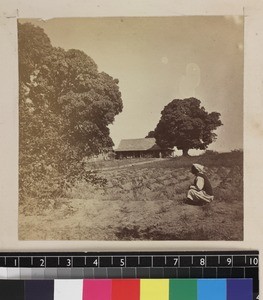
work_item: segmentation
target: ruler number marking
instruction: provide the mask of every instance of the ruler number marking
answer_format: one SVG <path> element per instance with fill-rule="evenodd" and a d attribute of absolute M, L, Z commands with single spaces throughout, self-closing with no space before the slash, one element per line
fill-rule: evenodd
<path fill-rule="evenodd" d="M 40 267 L 45 267 L 45 261 L 42 257 L 40 260 Z"/>
<path fill-rule="evenodd" d="M 251 256 L 249 259 L 249 264 L 252 265 L 257 266 L 258 264 L 258 258 L 256 257 L 252 258 Z"/>
<path fill-rule="evenodd" d="M 230 266 L 232 263 L 232 259 L 233 258 L 229 257 L 225 260 L 227 261 L 227 265 Z"/>
<path fill-rule="evenodd" d="M 125 260 L 126 259 L 122 258 L 120 260 L 120 267 L 126 266 L 125 265 Z"/>
<path fill-rule="evenodd" d="M 97 258 L 93 261 L 93 265 L 98 266 L 98 258 Z"/>
<path fill-rule="evenodd" d="M 201 258 L 200 261 L 200 266 L 205 266 L 206 262 L 205 258 Z"/>
<path fill-rule="evenodd" d="M 67 267 L 71 267 L 71 258 L 67 258 L 67 262 L 66 265 Z"/>
<path fill-rule="evenodd" d="M 177 266 L 178 264 L 178 258 L 173 258 L 174 264 L 174 266 Z"/>

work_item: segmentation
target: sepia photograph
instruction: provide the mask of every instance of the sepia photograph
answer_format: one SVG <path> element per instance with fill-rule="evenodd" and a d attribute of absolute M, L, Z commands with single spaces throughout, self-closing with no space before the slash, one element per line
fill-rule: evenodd
<path fill-rule="evenodd" d="M 243 91 L 244 69 L 244 18 L 240 16 L 178 16 L 174 17 L 114 17 L 34 19 L 18 19 L 19 121 L 19 203 L 18 232 L 19 240 L 94 240 L 98 241 L 171 240 L 242 241 L 244 221 L 243 178 Z"/>

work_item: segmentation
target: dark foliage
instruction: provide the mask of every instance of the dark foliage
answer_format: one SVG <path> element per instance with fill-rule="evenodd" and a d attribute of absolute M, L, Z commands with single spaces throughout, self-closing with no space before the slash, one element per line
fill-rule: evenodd
<path fill-rule="evenodd" d="M 154 138 L 155 136 L 155 132 L 154 131 L 150 131 L 146 137 L 144 138 Z"/>
<path fill-rule="evenodd" d="M 220 118 L 220 113 L 216 112 L 212 112 L 210 113 L 206 112 L 205 108 L 201 106 L 201 101 L 195 98 L 182 99 L 176 99 L 172 101 L 167 105 L 166 105 L 161 113 L 161 118 L 154 131 L 154 136 L 158 144 L 165 147 L 172 147 L 176 146 L 178 149 L 183 150 L 183 155 L 188 155 L 188 149 L 198 149 L 205 150 L 209 144 L 215 141 L 217 135 L 213 132 L 216 128 L 222 125 Z"/>
<path fill-rule="evenodd" d="M 121 94 L 118 87 L 118 80 L 103 72 L 99 72 L 96 63 L 87 55 L 81 51 L 73 49 L 67 51 L 52 46 L 48 37 L 41 28 L 36 27 L 29 23 L 23 24 L 18 24 L 19 68 L 19 145 L 20 155 L 19 159 L 20 191 L 20 196 L 47 197 L 61 195 L 62 191 L 81 178 L 94 183 L 104 183 L 94 173 L 85 171 L 84 163 L 86 158 L 99 153 L 105 148 L 114 146 L 109 134 L 108 125 L 113 123 L 114 117 L 122 111 L 122 103 Z"/>

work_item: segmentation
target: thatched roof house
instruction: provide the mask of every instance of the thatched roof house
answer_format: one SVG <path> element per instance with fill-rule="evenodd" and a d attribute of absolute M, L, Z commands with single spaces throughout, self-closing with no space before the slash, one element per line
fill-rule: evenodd
<path fill-rule="evenodd" d="M 118 147 L 115 151 L 116 155 L 116 158 L 122 158 L 143 157 L 157 157 L 155 158 L 166 157 L 172 155 L 174 149 L 170 149 L 166 148 L 166 149 L 162 148 L 156 144 L 155 138 L 142 138 L 138 139 L 122 139 Z"/>

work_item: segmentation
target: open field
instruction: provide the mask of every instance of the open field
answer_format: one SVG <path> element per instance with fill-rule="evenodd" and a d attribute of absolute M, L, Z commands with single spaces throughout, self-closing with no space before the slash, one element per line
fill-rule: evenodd
<path fill-rule="evenodd" d="M 243 155 L 239 152 L 205 155 L 197 157 L 182 157 L 166 159 L 144 160 L 101 161 L 88 166 L 94 169 L 100 169 L 99 175 L 108 180 L 105 187 L 91 186 L 86 183 L 82 182 L 67 192 L 67 198 L 46 200 L 28 199 L 19 206 L 19 238 L 25 240 L 243 240 Z M 213 203 L 202 206 L 192 206 L 184 203 L 185 194 L 193 179 L 193 175 L 189 172 L 190 166 L 195 162 L 205 165 L 215 193 L 215 199 Z"/>

